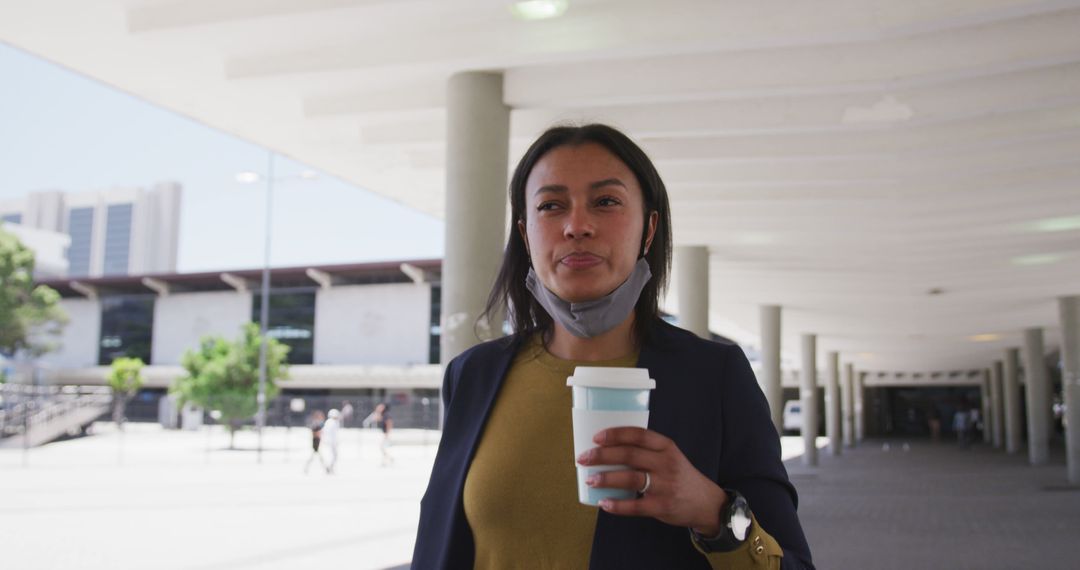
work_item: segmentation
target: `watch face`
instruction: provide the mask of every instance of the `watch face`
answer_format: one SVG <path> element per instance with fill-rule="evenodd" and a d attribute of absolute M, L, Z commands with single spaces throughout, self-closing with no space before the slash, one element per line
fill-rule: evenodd
<path fill-rule="evenodd" d="M 745 540 L 748 530 L 752 522 L 748 515 L 744 506 L 740 505 L 735 508 L 731 518 L 730 526 L 734 537 L 740 542 Z"/>

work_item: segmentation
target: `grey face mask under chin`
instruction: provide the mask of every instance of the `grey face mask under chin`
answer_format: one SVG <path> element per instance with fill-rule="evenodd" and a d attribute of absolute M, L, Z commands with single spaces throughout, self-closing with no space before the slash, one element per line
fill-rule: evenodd
<path fill-rule="evenodd" d="M 622 284 L 609 294 L 598 299 L 577 303 L 568 303 L 549 290 L 540 281 L 531 267 L 526 278 L 526 285 L 535 298 L 551 317 L 577 338 L 592 338 L 607 332 L 623 322 L 635 307 L 644 286 L 652 277 L 648 262 L 644 258 L 640 258 L 628 278 Z"/>

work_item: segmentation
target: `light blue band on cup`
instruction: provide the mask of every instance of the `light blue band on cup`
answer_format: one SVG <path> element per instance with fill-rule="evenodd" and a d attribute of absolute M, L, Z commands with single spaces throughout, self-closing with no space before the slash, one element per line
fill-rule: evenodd
<path fill-rule="evenodd" d="M 646 389 L 635 390 L 631 389 L 591 387 L 585 386 L 573 386 L 573 408 L 608 411 L 644 411 L 648 410 L 650 390 Z"/>

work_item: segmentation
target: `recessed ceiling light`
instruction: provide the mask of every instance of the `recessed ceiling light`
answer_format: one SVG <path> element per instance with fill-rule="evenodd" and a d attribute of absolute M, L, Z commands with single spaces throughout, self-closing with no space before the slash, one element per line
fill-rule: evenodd
<path fill-rule="evenodd" d="M 990 342 L 998 340 L 1002 337 L 998 334 L 990 333 L 986 333 L 982 334 L 978 334 L 968 337 L 968 340 L 975 342 Z"/>
<path fill-rule="evenodd" d="M 1025 266 L 1046 265 L 1056 263 L 1060 261 L 1065 257 L 1061 254 L 1053 253 L 1047 253 L 1043 254 L 1035 254 L 1013 257 L 1011 260 L 1012 265 Z"/>
<path fill-rule="evenodd" d="M 1049 218 L 1038 220 L 1026 224 L 1022 227 L 1030 231 L 1043 232 L 1055 232 L 1075 230 L 1080 229 L 1080 215 L 1072 216 Z"/>
<path fill-rule="evenodd" d="M 538 20 L 554 18 L 562 15 L 568 8 L 568 0 L 523 0 L 513 2 L 511 6 L 511 12 L 520 19 L 525 20 Z"/>

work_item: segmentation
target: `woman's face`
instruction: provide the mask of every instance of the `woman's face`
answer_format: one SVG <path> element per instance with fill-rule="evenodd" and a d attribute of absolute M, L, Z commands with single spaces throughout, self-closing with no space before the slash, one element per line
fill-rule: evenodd
<path fill-rule="evenodd" d="M 527 179 L 525 189 L 525 220 L 518 220 L 518 228 L 525 240 L 535 272 L 546 287 L 566 302 L 580 302 L 599 298 L 610 293 L 628 278 L 641 252 L 644 211 L 643 194 L 635 176 L 625 164 L 600 144 L 587 143 L 582 145 L 557 147 L 546 154 L 535 164 Z M 655 232 L 658 214 L 650 212 L 646 248 L 650 246 Z"/>

